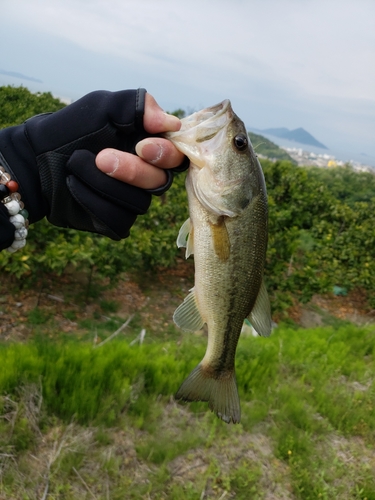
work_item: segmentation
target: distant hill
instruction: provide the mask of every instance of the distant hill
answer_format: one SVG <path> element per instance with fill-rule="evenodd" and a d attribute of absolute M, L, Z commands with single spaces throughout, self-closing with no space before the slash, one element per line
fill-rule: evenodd
<path fill-rule="evenodd" d="M 328 149 L 325 145 L 316 140 L 311 134 L 302 128 L 298 128 L 294 130 L 290 130 L 284 127 L 279 128 L 275 128 L 265 129 L 261 130 L 263 133 L 296 142 L 324 149 Z"/>
<path fill-rule="evenodd" d="M 288 153 L 277 145 L 268 139 L 261 135 L 256 134 L 252 132 L 248 132 L 251 142 L 256 153 L 264 156 L 271 159 L 284 160 L 290 161 L 295 164 L 296 163 Z"/>

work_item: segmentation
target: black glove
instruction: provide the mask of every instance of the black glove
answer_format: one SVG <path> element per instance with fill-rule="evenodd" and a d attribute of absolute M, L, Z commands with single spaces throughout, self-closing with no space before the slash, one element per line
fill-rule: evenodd
<path fill-rule="evenodd" d="M 0 131 L 0 161 L 19 184 L 19 190 L 29 214 L 29 222 L 34 222 L 46 216 L 50 222 L 58 226 L 72 228 L 99 233 L 116 240 L 126 237 L 137 216 L 146 212 L 151 202 L 151 194 L 161 194 L 171 186 L 172 174 L 167 170 L 168 180 L 166 185 L 159 189 L 148 191 L 127 184 L 110 177 L 99 170 L 95 164 L 95 155 L 104 148 L 113 148 L 135 154 L 135 145 L 144 138 L 149 136 L 143 126 L 143 117 L 146 91 L 142 89 L 115 92 L 99 91 L 91 93 L 56 113 L 39 115 L 28 120 L 22 125 Z"/>

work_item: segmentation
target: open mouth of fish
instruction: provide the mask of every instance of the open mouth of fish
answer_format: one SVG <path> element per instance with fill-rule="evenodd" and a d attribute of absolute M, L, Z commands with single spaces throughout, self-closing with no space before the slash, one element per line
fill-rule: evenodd
<path fill-rule="evenodd" d="M 212 133 L 216 132 L 214 135 L 225 126 L 227 125 L 229 119 L 233 113 L 230 101 L 227 99 L 218 104 L 204 109 L 200 111 L 196 112 L 182 120 L 182 126 L 179 133 L 189 131 L 194 128 L 203 126 L 208 129 L 212 128 Z M 229 112 L 230 116 L 227 116 Z"/>
<path fill-rule="evenodd" d="M 180 131 L 166 133 L 165 137 L 171 140 L 179 150 L 187 156 L 196 167 L 201 168 L 205 165 L 205 159 L 211 156 L 221 145 L 224 141 L 225 136 L 227 132 L 227 128 L 235 116 L 231 106 L 230 100 L 226 99 L 220 103 L 197 112 L 181 120 L 182 124 Z"/>

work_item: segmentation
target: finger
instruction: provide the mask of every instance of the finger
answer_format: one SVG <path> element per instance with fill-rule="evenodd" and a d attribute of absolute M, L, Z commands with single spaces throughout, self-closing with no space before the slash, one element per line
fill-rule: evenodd
<path fill-rule="evenodd" d="M 159 167 L 160 168 L 173 168 L 178 166 L 183 162 L 184 156 L 181 152 L 177 150 L 173 144 L 169 140 L 160 138 L 148 138 L 139 142 L 135 147 L 137 155 L 147 162 Z"/>
<path fill-rule="evenodd" d="M 101 171 L 114 178 L 140 188 L 147 189 L 155 189 L 165 184 L 167 179 L 165 172 L 161 169 L 148 163 L 142 159 L 132 154 L 112 149 L 104 149 L 96 157 L 96 165 Z"/>
<path fill-rule="evenodd" d="M 152 96 L 148 93 L 146 93 L 145 100 L 145 109 L 143 122 L 145 130 L 150 133 L 154 134 L 171 131 L 177 131 L 181 128 L 181 123 L 180 119 L 172 115 L 165 113 Z"/>

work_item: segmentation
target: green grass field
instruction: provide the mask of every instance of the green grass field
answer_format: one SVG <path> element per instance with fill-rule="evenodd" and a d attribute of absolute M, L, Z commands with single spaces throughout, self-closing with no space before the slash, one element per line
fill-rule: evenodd
<path fill-rule="evenodd" d="M 350 324 L 306 330 L 280 326 L 269 339 L 248 337 L 240 339 L 237 356 L 237 377 L 242 407 L 242 420 L 240 425 L 227 425 L 210 413 L 205 403 L 179 405 L 173 399 L 173 395 L 184 378 L 201 358 L 205 349 L 205 335 L 184 335 L 169 325 L 169 340 L 147 339 L 143 345 L 130 345 L 129 339 L 135 336 L 137 325 L 127 335 L 97 347 L 88 338 L 92 324 L 88 325 L 87 336 L 80 339 L 57 332 L 49 340 L 35 310 L 31 319 L 36 323 L 32 340 L 21 343 L 3 343 L 0 348 L 0 498 L 9 499 L 178 499 L 229 499 L 375 499 L 375 442 L 374 381 L 375 327 L 360 328 Z M 114 320 L 101 321 L 101 338 L 108 336 Z"/>

